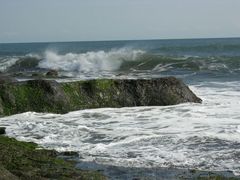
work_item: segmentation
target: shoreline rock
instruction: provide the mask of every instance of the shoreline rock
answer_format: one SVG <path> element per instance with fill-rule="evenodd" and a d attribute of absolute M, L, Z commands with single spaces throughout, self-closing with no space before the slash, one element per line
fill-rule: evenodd
<path fill-rule="evenodd" d="M 173 167 L 165 168 L 141 168 L 127 167 L 111 166 L 89 162 L 81 161 L 77 162 L 70 158 L 75 155 L 75 151 L 69 154 L 59 153 L 54 150 L 39 149 L 38 145 L 34 143 L 17 141 L 16 139 L 4 136 L 0 136 L 0 179 L 6 180 L 19 179 L 80 179 L 104 180 L 108 177 L 111 179 L 202 179 L 223 180 L 227 179 L 236 180 L 240 178 L 239 176 L 235 176 L 231 171 L 205 171 L 190 169 L 178 169 Z M 70 157 L 61 158 L 62 154 Z"/>
<path fill-rule="evenodd" d="M 172 167 L 146 168 L 142 168 L 126 167 L 105 165 L 94 162 L 76 161 L 71 158 L 76 156 L 76 152 L 66 152 L 60 153 L 54 150 L 39 149 L 39 147 L 36 143 L 18 141 L 13 138 L 11 138 L 4 136 L 0 136 L 0 179 L 6 180 L 19 179 L 82 179 L 103 180 L 108 178 L 115 179 L 153 179 L 157 178 L 173 179 L 220 179 L 218 180 L 230 179 L 234 180 L 240 178 L 239 176 L 235 176 L 232 171 L 206 171 L 191 169 L 180 169 Z"/>
<path fill-rule="evenodd" d="M 23 142 L 15 140 L 15 139 L 4 136 L 0 136 L 0 179 L 6 180 L 19 179 L 83 179 L 90 180 L 88 179 L 97 180 L 103 180 L 107 178 L 95 171 L 86 171 L 75 168 L 75 164 L 57 157 L 57 152 L 53 150 L 40 149 L 36 144 L 27 142 Z"/>
<path fill-rule="evenodd" d="M 6 83 L 0 84 L 0 115 L 11 115 L 28 111 L 43 112 L 59 113 L 63 114 L 72 111 L 85 109 L 110 107 L 114 108 L 140 106 L 161 106 L 172 105 L 189 102 L 197 103 L 201 103 L 201 99 L 196 96 L 181 80 L 173 77 L 165 77 L 167 78 L 149 79 L 139 79 L 135 80 L 123 79 L 100 79 L 63 83 L 59 83 L 53 80 L 43 80 L 41 79 L 22 82 Z"/>

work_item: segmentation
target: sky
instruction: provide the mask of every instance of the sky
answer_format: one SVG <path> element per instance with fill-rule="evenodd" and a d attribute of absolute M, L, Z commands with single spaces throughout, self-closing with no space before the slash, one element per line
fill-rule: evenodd
<path fill-rule="evenodd" d="M 75 41 L 121 40 L 154 39 L 205 38 L 230 37 L 240 37 L 240 0 L 0 0 L 0 43 L 17 42 L 30 42 Z"/>

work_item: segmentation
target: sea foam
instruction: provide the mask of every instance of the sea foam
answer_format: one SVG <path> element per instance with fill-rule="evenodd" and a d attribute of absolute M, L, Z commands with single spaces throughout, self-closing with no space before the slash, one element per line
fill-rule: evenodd
<path fill-rule="evenodd" d="M 123 49 L 112 50 L 108 52 L 103 51 L 89 52 L 77 54 L 75 53 L 69 53 L 62 55 L 59 54 L 55 52 L 50 51 L 46 51 L 45 56 L 45 57 L 39 64 L 39 68 L 53 69 L 70 72 L 87 72 L 110 71 L 114 71 L 119 69 L 121 65 L 124 61 L 132 61 L 136 60 L 138 56 L 144 53 L 144 51 L 138 50 L 134 50 L 125 48 L 121 48 Z"/>

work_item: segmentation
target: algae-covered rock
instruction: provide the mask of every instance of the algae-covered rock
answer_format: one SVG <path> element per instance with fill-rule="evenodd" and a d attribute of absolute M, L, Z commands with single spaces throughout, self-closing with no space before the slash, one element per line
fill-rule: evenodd
<path fill-rule="evenodd" d="M 97 172 L 93 171 L 83 171 L 75 169 L 73 163 L 67 162 L 61 159 L 56 157 L 58 153 L 52 150 L 36 149 L 39 147 L 33 143 L 19 142 L 14 139 L 3 136 L 0 136 L 0 179 L 9 180 L 18 179 L 83 179 L 90 180 L 88 179 L 97 180 L 102 180 L 106 178 Z"/>
<path fill-rule="evenodd" d="M 143 106 L 158 106 L 171 105 L 188 102 L 193 102 L 200 103 L 201 101 L 183 82 L 173 77 L 165 78 L 146 80 L 141 79 L 135 80 L 95 80 L 83 81 L 67 83 L 63 83 L 62 86 L 65 92 L 69 98 L 71 102 L 71 108 L 76 110 L 80 107 L 81 109 L 88 108 L 113 107 L 120 107 Z"/>
<path fill-rule="evenodd" d="M 37 80 L 32 80 L 24 82 L 7 84 L 0 84 L 0 99 L 3 115 L 9 115 L 28 111 L 45 112 L 50 112 L 65 113 L 69 111 L 68 104 L 69 104 L 68 99 L 65 94 L 60 84 L 55 81 Z"/>
<path fill-rule="evenodd" d="M 6 169 L 0 164 L 0 180 L 18 180 L 19 178 L 15 176 Z"/>
<path fill-rule="evenodd" d="M 116 80 L 108 79 L 88 80 L 75 82 L 59 83 L 55 81 L 43 80 L 30 80 L 25 82 L 11 83 L 6 83 L 0 84 L 0 114 L 7 115 L 29 111 L 42 112 L 65 113 L 70 111 L 91 108 L 116 107 L 147 106 L 158 106 L 173 105 L 181 103 L 190 102 L 200 103 L 201 99 L 196 96 L 182 81 L 173 77 L 166 77 L 168 78 L 150 79 L 125 80 L 115 79 Z"/>

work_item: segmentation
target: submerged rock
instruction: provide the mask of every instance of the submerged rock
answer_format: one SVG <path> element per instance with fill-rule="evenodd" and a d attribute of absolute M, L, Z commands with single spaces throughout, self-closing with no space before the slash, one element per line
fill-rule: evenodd
<path fill-rule="evenodd" d="M 44 75 L 40 73 L 35 72 L 35 73 L 32 74 L 31 77 L 35 77 L 40 78 L 44 77 Z"/>
<path fill-rule="evenodd" d="M 72 151 L 64 151 L 66 152 L 60 152 L 59 155 L 60 156 L 75 157 L 78 157 L 79 156 L 78 152 Z"/>
<path fill-rule="evenodd" d="M 79 161 L 77 165 L 78 168 L 82 169 L 93 170 L 97 170 L 111 179 L 126 180 L 239 180 L 240 178 L 239 176 L 235 176 L 232 171 L 207 171 L 192 169 L 172 167 L 156 167 L 152 168 L 144 167 L 126 167 L 110 165 L 103 164 L 99 164 L 95 162 L 93 162 Z"/>
<path fill-rule="evenodd" d="M 46 73 L 46 77 L 58 77 L 58 71 L 54 70 L 51 70 Z"/>
<path fill-rule="evenodd" d="M 81 81 L 76 82 L 60 83 L 55 81 L 43 80 L 32 80 L 24 82 L 0 84 L 0 113 L 3 115 L 9 115 L 29 111 L 42 112 L 65 113 L 70 111 L 91 108 L 116 107 L 148 106 L 158 106 L 173 105 L 188 102 L 201 103 L 201 99 L 196 96 L 182 81 L 173 77 L 168 77 L 166 78 L 153 79 L 145 80 L 147 79 L 129 80 L 118 80 L 104 79 Z"/>
<path fill-rule="evenodd" d="M 4 127 L 0 127 L 0 135 L 7 133 L 6 132 L 6 128 Z"/>

